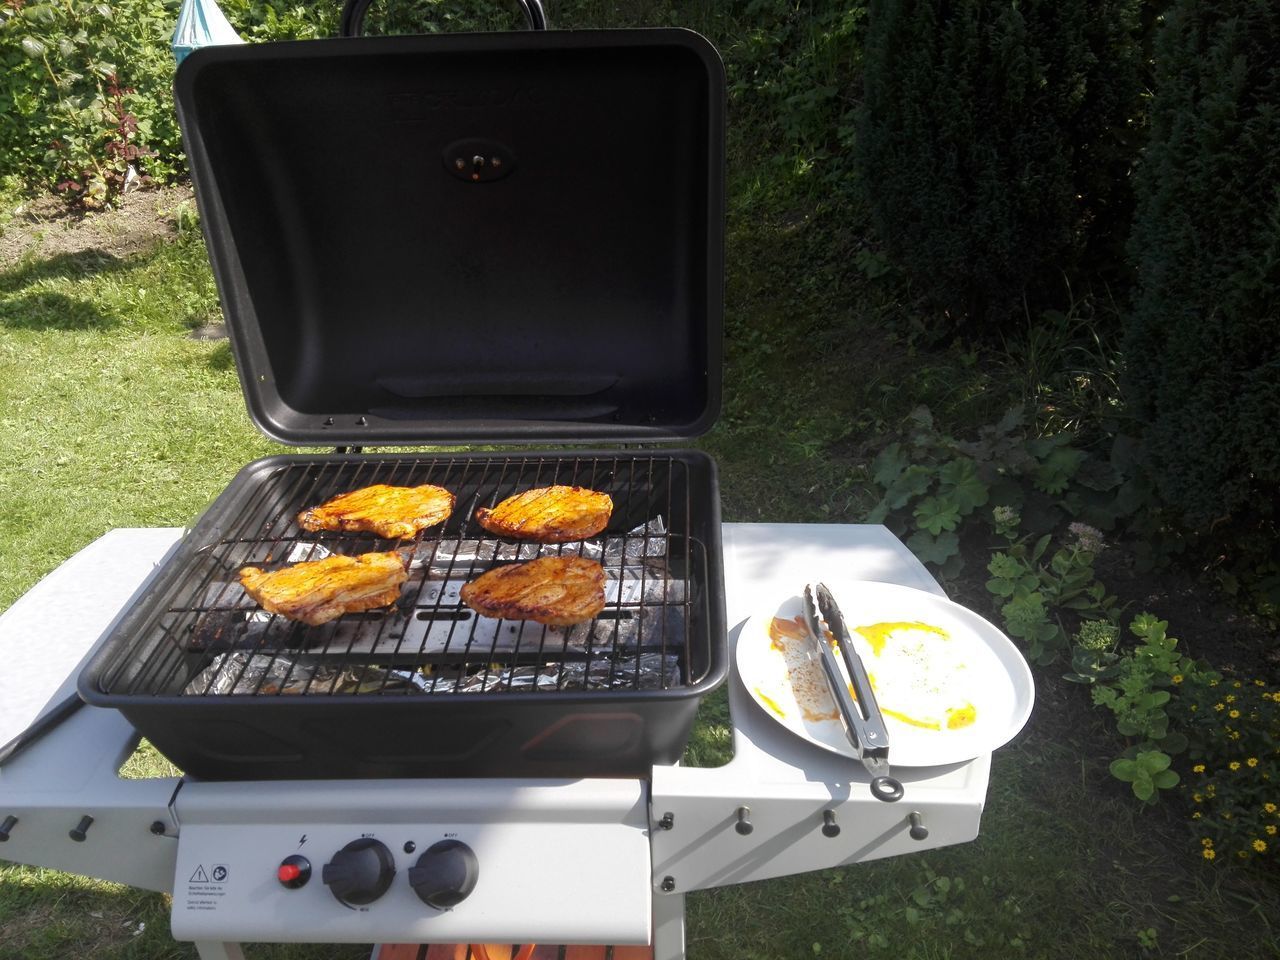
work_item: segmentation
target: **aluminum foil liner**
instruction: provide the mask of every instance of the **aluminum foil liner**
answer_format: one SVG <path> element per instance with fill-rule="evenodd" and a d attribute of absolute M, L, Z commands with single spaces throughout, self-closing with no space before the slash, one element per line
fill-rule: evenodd
<path fill-rule="evenodd" d="M 545 556 L 573 555 L 596 560 L 605 565 L 618 565 L 624 562 L 665 557 L 668 541 L 665 521 L 660 515 L 620 536 L 606 536 L 597 540 L 547 544 L 527 542 L 510 543 L 490 538 L 476 538 L 453 541 L 424 541 L 418 545 L 410 566 L 436 568 L 496 561 L 526 561 Z"/>
<path fill-rule="evenodd" d="M 425 679 L 426 687 L 433 692 L 483 692 L 499 690 L 509 692 L 540 690 L 664 689 L 682 685 L 678 656 L 649 653 L 637 657 L 609 658 L 508 668 L 485 668 L 459 678 L 440 674 Z"/>
<path fill-rule="evenodd" d="M 237 652 L 219 654 L 183 691 L 185 695 L 297 695 L 414 692 L 426 690 L 430 682 L 419 673 L 399 670 L 386 670 L 370 666 L 337 668 L 312 658 Z"/>

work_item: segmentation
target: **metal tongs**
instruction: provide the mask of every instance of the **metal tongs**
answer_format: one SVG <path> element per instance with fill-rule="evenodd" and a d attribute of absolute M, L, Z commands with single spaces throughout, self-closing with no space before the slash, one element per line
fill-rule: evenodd
<path fill-rule="evenodd" d="M 804 593 L 804 614 L 807 627 L 816 644 L 829 687 L 843 719 L 847 735 L 859 759 L 871 775 L 870 789 L 873 796 L 885 802 L 893 802 L 902 798 L 905 792 L 901 782 L 889 775 L 889 738 L 866 669 L 854 648 L 843 617 L 833 596 L 824 583 L 806 585 Z M 832 649 L 833 645 L 839 650 L 853 688 L 852 697 Z"/>

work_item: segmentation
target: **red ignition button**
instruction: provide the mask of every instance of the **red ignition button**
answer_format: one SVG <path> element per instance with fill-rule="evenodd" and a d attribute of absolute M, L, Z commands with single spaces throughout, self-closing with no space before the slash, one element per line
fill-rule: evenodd
<path fill-rule="evenodd" d="M 312 870 L 310 862 L 305 857 L 298 855 L 291 855 L 283 860 L 277 870 L 277 877 L 280 883 L 287 888 L 294 889 L 304 886 L 310 879 Z"/>

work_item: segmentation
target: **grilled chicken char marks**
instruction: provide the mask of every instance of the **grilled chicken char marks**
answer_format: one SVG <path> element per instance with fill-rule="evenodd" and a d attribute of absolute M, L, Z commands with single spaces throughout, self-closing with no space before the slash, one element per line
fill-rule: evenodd
<path fill-rule="evenodd" d="M 317 561 L 304 561 L 270 572 L 252 566 L 241 568 L 239 579 L 247 593 L 269 612 L 314 626 L 320 625 L 347 613 L 389 606 L 398 600 L 401 587 L 408 577 L 408 560 L 398 552 L 368 553 L 356 556 L 333 555 Z"/>
<path fill-rule="evenodd" d="M 478 508 L 475 514 L 476 521 L 487 531 L 502 536 L 545 543 L 556 543 L 581 540 L 594 536 L 604 530 L 610 518 L 613 506 L 610 495 L 582 487 L 562 485 L 554 485 L 525 491 L 507 498 L 493 508 Z"/>
<path fill-rule="evenodd" d="M 484 616 L 514 620 L 530 620 L 553 626 L 565 626 L 589 620 L 605 607 L 604 583 L 605 573 L 599 562 L 575 556 L 551 556 L 524 563 L 502 566 L 488 571 L 461 588 L 460 595 L 464 603 Z"/>
<path fill-rule="evenodd" d="M 455 496 L 444 488 L 430 484 L 410 487 L 375 484 L 367 487 L 335 496 L 320 506 L 307 509 L 298 514 L 297 521 L 302 528 L 313 532 L 323 530 L 354 532 L 371 532 L 387 539 L 408 539 L 448 518 L 454 508 Z"/>

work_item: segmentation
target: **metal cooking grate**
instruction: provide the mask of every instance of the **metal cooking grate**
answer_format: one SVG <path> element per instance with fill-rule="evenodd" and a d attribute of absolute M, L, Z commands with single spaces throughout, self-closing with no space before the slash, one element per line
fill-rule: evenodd
<path fill-rule="evenodd" d="M 669 457 L 621 454 L 616 457 L 364 458 L 283 463 L 267 472 L 176 575 L 160 586 L 143 629 L 101 672 L 98 685 L 105 693 L 168 697 L 327 695 L 400 695 L 594 689 L 664 689 L 695 683 L 690 626 L 706 560 L 702 547 L 690 534 L 690 484 L 687 464 Z M 350 614 L 315 628 L 264 612 L 239 587 L 237 572 L 246 564 L 267 568 L 335 553 L 354 554 L 396 549 L 411 555 L 409 579 L 393 609 Z M 502 621 L 478 616 L 457 598 L 461 585 L 496 565 L 543 555 L 577 553 L 601 560 L 606 573 L 606 609 L 592 621 L 570 627 L 546 627 L 531 621 Z M 297 513 L 340 493 L 377 483 L 399 485 L 438 484 L 458 498 L 451 518 L 411 541 L 387 540 L 368 533 L 306 532 L 295 523 Z M 522 490 L 554 484 L 580 485 L 611 494 L 615 507 L 606 531 L 584 543 L 542 545 L 497 538 L 474 523 L 474 512 Z"/>

